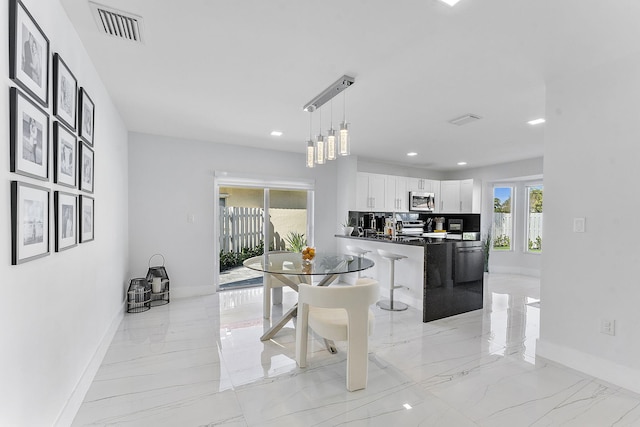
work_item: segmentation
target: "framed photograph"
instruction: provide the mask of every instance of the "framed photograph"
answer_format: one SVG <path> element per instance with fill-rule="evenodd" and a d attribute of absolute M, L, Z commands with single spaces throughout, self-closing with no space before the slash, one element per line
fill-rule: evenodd
<path fill-rule="evenodd" d="M 10 64 L 10 77 L 30 95 L 44 106 L 48 108 L 48 84 L 50 48 L 48 39 L 35 20 L 20 0 L 9 0 L 10 26 L 9 30 L 10 42 L 9 58 Z"/>
<path fill-rule="evenodd" d="M 78 159 L 78 165 L 80 185 L 80 190 L 91 193 L 94 193 L 94 152 L 86 143 L 82 142 L 79 145 L 80 147 Z"/>
<path fill-rule="evenodd" d="M 76 246 L 78 241 L 77 225 L 78 211 L 78 198 L 73 194 L 57 191 L 54 192 L 55 205 L 55 250 L 58 252 Z"/>
<path fill-rule="evenodd" d="M 54 182 L 61 185 L 67 186 L 72 188 L 76 188 L 77 178 L 76 168 L 77 150 L 77 141 L 75 135 L 59 122 L 54 122 Z"/>
<path fill-rule="evenodd" d="M 80 205 L 80 215 L 79 220 L 80 230 L 79 234 L 80 236 L 80 242 L 83 243 L 94 240 L 94 217 L 95 219 L 94 210 L 94 199 L 91 197 L 83 195 L 79 195 Z"/>
<path fill-rule="evenodd" d="M 95 110 L 94 103 L 87 94 L 84 88 L 80 88 L 79 103 L 79 136 L 90 145 L 94 146 L 94 122 Z"/>
<path fill-rule="evenodd" d="M 76 130 L 77 94 L 77 80 L 57 52 L 54 57 L 53 77 L 54 75 L 53 92 L 53 112 L 60 120 L 72 130 Z"/>
<path fill-rule="evenodd" d="M 48 173 L 49 145 L 49 115 L 34 102 L 13 86 L 10 90 L 10 171 L 39 179 L 48 181 L 49 177 Z"/>
<path fill-rule="evenodd" d="M 12 266 L 45 256 L 50 254 L 49 243 L 49 227 L 50 195 L 48 189 L 16 181 L 11 181 L 11 228 L 12 250 Z"/>

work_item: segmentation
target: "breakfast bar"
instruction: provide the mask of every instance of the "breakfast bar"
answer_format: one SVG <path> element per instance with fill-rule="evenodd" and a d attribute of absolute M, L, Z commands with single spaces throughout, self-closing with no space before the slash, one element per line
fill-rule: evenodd
<path fill-rule="evenodd" d="M 388 289 L 389 266 L 377 253 L 378 248 L 389 251 L 408 257 L 397 262 L 395 268 L 395 284 L 402 287 L 395 290 L 395 299 L 422 311 L 422 321 L 427 322 L 482 308 L 483 304 L 483 275 L 484 255 L 482 242 L 478 240 L 467 241 L 426 236 L 388 236 L 375 234 L 368 236 L 354 236 L 336 235 L 337 247 L 340 252 L 348 253 L 347 246 L 357 246 L 370 252 L 366 256 L 375 262 L 375 266 L 366 272 L 380 281 L 381 293 Z"/>

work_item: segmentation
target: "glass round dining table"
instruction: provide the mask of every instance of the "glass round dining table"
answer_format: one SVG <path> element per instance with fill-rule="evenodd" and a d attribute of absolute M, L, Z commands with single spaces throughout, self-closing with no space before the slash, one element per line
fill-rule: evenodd
<path fill-rule="evenodd" d="M 301 253 L 285 252 L 270 252 L 263 255 L 250 258 L 244 261 L 244 266 L 254 270 L 272 274 L 279 274 L 304 276 L 324 276 L 324 278 L 333 277 L 335 278 L 341 274 L 354 273 L 373 267 L 374 263 L 371 259 L 358 257 L 350 255 L 330 254 L 325 254 L 321 253 L 317 254 L 311 262 L 303 262 Z"/>
<path fill-rule="evenodd" d="M 327 286 L 337 279 L 340 275 L 359 272 L 374 266 L 374 262 L 367 258 L 350 255 L 318 252 L 311 262 L 304 262 L 301 253 L 274 251 L 244 260 L 243 265 L 250 269 L 270 274 L 297 292 L 299 282 L 313 284 L 313 277 L 320 278 L 316 286 Z M 271 339 L 297 312 L 297 303 L 279 320 L 269 328 L 261 338 L 263 341 Z M 298 282 L 291 280 L 297 278 Z M 265 288 L 265 292 L 271 291 Z"/>

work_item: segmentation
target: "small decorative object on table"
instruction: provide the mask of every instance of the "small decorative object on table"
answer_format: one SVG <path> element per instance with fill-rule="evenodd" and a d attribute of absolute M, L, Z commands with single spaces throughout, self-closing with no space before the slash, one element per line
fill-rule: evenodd
<path fill-rule="evenodd" d="M 303 264 L 311 264 L 312 261 L 315 256 L 315 248 L 306 246 L 302 251 L 302 259 Z"/>
<path fill-rule="evenodd" d="M 130 281 L 129 288 L 127 294 L 127 313 L 138 313 L 146 311 L 151 308 L 150 301 L 151 303 L 151 289 L 146 279 L 147 278 L 135 278 Z"/>
<path fill-rule="evenodd" d="M 151 300 L 151 305 L 154 306 L 168 304 L 170 301 L 170 283 L 168 275 L 164 266 L 165 262 L 165 257 L 161 254 L 153 254 L 148 263 L 149 267 L 146 278 L 151 290 L 150 296 Z M 162 266 L 157 266 L 151 267 L 151 260 L 157 256 L 162 257 Z"/>

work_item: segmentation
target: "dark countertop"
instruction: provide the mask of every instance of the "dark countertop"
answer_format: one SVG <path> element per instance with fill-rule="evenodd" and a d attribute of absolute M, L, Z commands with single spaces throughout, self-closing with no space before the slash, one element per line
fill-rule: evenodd
<path fill-rule="evenodd" d="M 452 244 L 463 240 L 455 239 L 439 238 L 415 236 L 398 236 L 394 238 L 389 236 L 382 235 L 365 237 L 366 236 L 348 236 L 335 234 L 335 237 L 347 239 L 371 241 L 377 242 L 409 245 L 414 246 L 421 246 L 439 244 Z"/>

